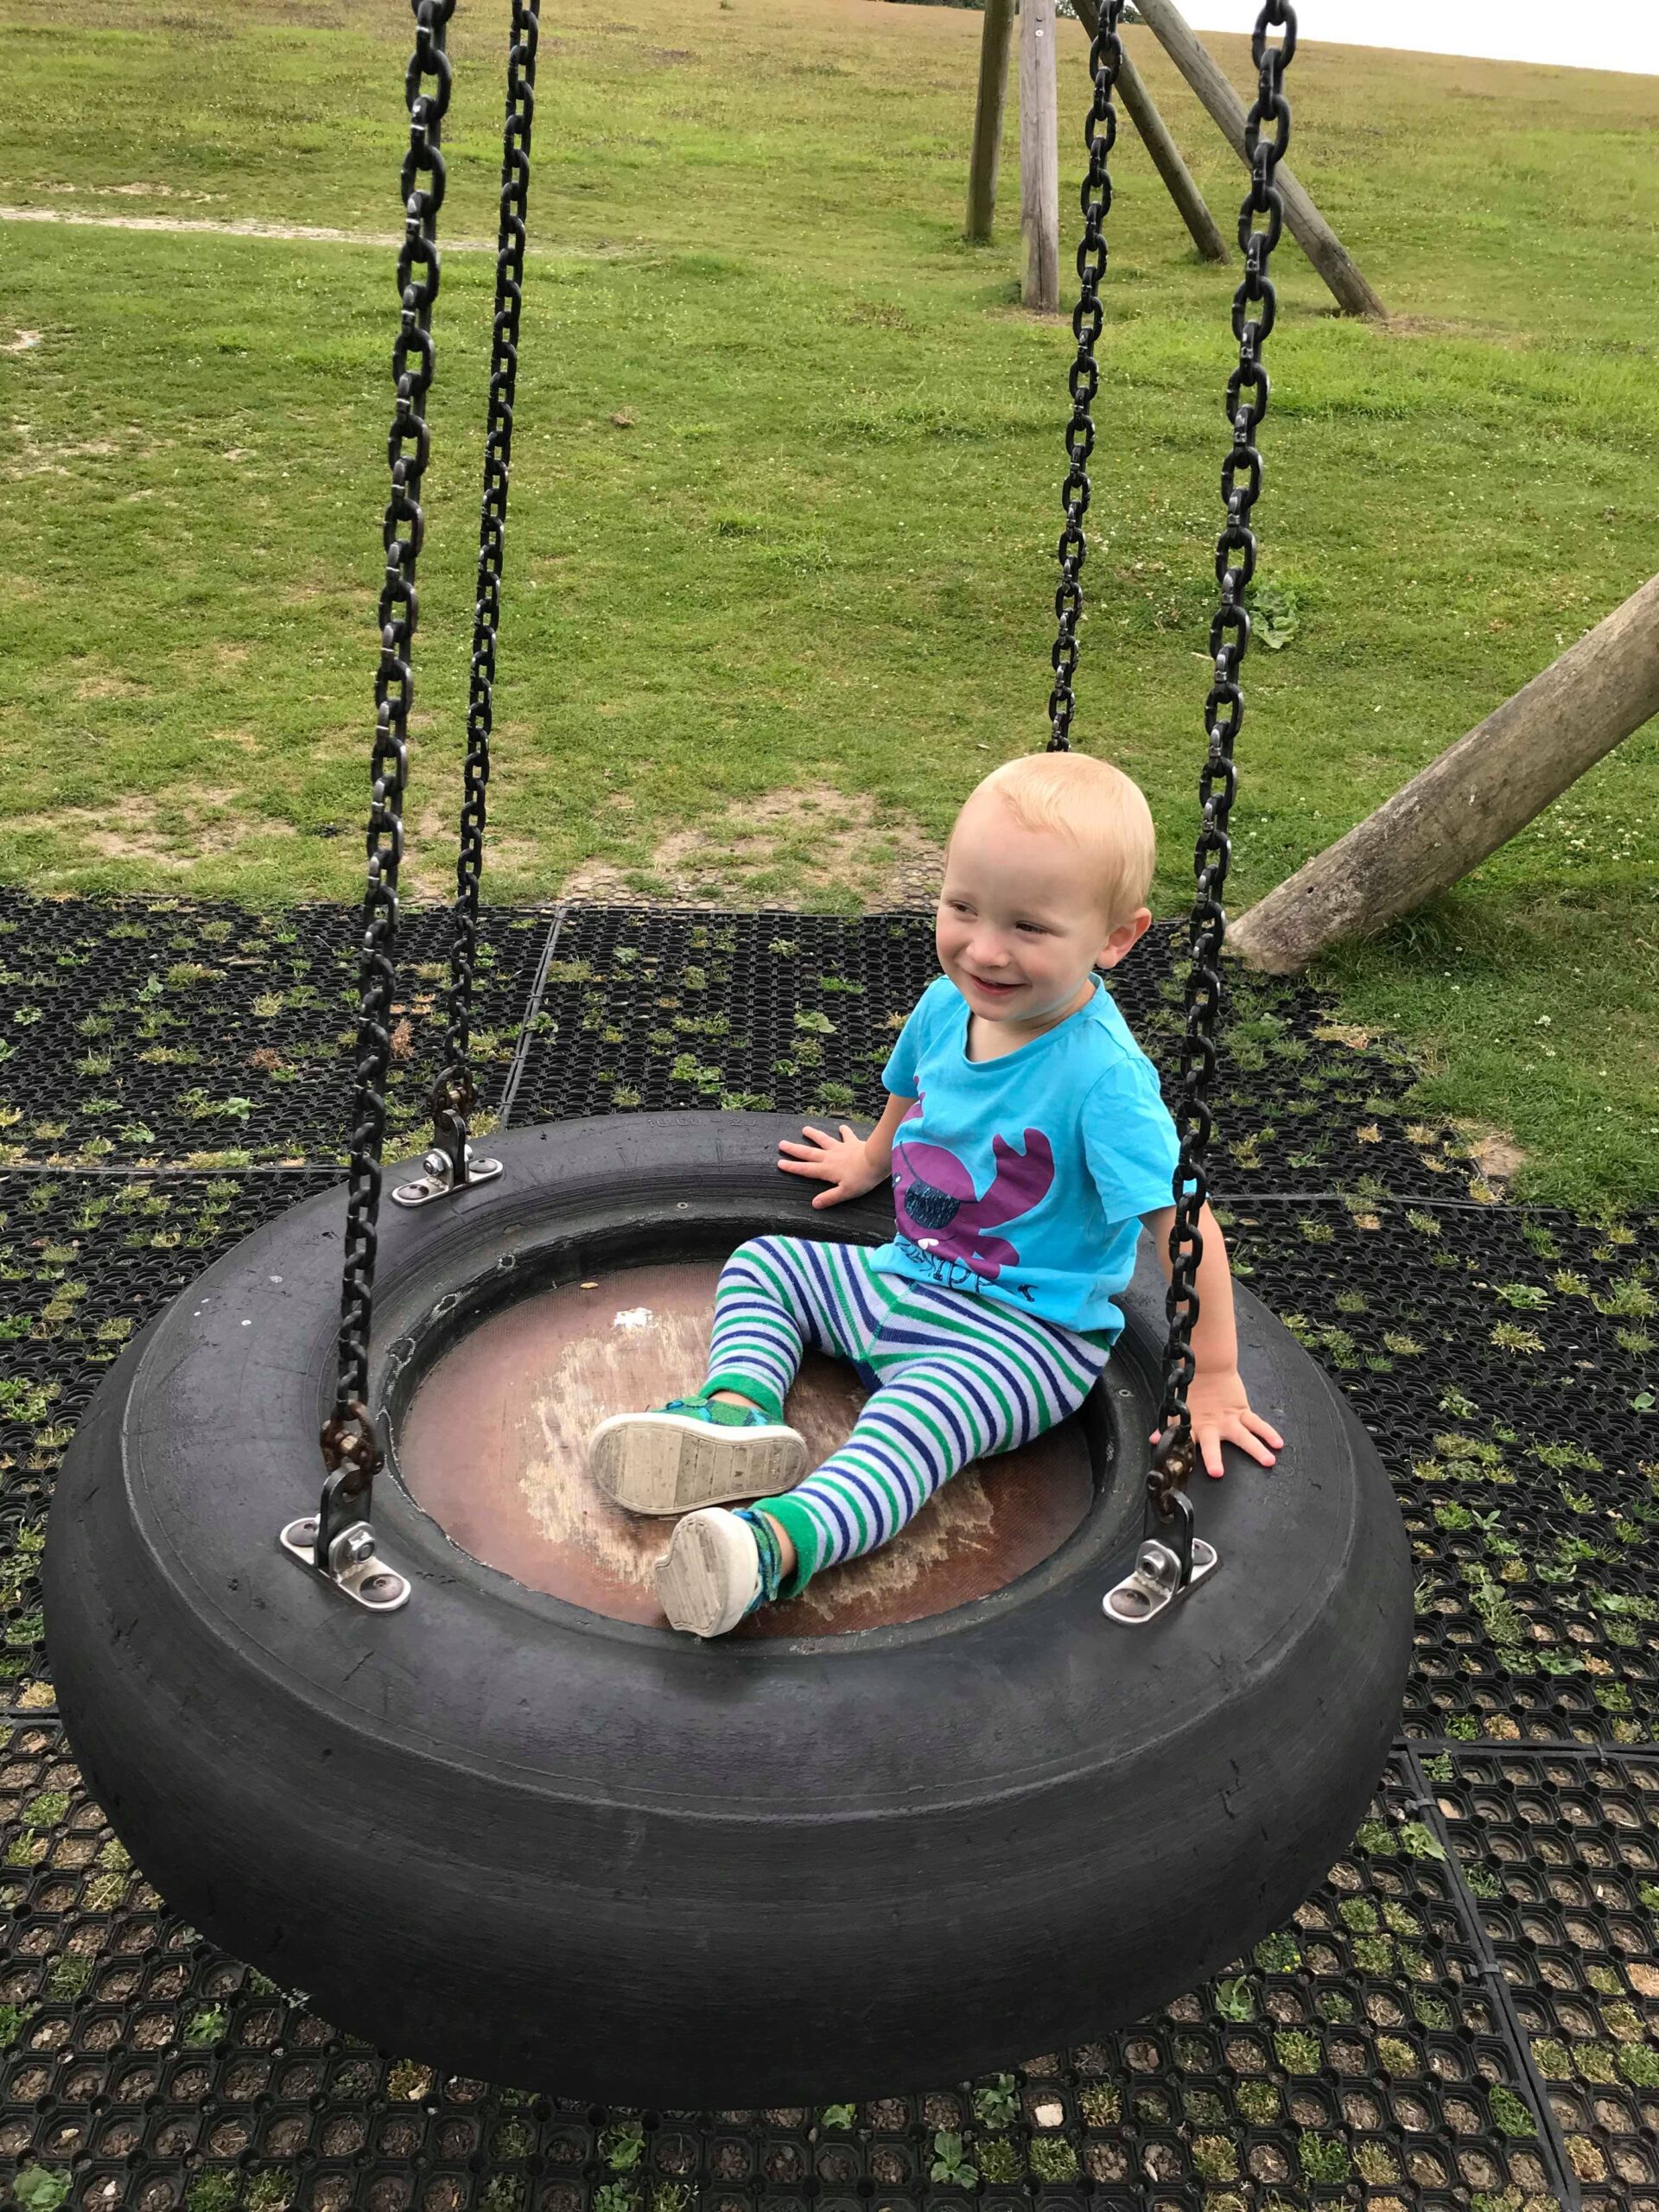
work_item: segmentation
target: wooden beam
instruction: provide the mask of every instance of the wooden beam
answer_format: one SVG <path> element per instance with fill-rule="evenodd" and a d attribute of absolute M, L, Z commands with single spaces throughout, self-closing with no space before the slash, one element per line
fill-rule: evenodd
<path fill-rule="evenodd" d="M 1387 310 L 1335 233 L 1288 168 L 1281 162 L 1275 179 L 1283 199 L 1286 223 L 1345 313 L 1386 321 Z M 1135 0 L 1138 11 L 1241 158 L 1246 160 L 1244 143 L 1246 111 L 1233 87 L 1186 23 L 1174 0 Z"/>
<path fill-rule="evenodd" d="M 980 68 L 970 162 L 964 235 L 969 243 L 988 243 L 992 239 L 1015 0 L 985 0 Z"/>
<path fill-rule="evenodd" d="M 1220 264 L 1229 258 L 1227 244 L 1126 48 L 1116 82 L 1118 92 L 1188 229 L 1197 248 L 1206 259 Z"/>
<path fill-rule="evenodd" d="M 1020 0 L 1020 86 L 1021 177 L 1021 226 L 1023 245 L 1022 302 L 1027 308 L 1043 313 L 1058 313 L 1059 303 L 1058 112 L 1053 0 Z"/>
<path fill-rule="evenodd" d="M 1116 85 L 1125 111 L 1128 114 L 1166 187 L 1200 254 L 1217 264 L 1228 258 L 1228 246 L 1128 52 L 1124 46 Z M 1098 21 L 1094 0 L 1075 0 L 1077 16 L 1092 42 Z"/>
<path fill-rule="evenodd" d="M 1659 711 L 1659 576 L 1654 578 L 1376 811 L 1249 911 L 1229 933 L 1230 947 L 1249 965 L 1279 973 L 1297 973 L 1328 947 L 1375 931 L 1452 885 L 1520 830 L 1586 771 Z"/>

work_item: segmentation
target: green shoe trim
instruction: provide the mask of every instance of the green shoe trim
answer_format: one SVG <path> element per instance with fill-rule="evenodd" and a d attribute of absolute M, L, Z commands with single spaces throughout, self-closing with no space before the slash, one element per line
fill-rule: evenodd
<path fill-rule="evenodd" d="M 693 1398 L 670 1401 L 652 1410 L 707 1421 L 709 1425 L 743 1428 L 771 1425 L 766 1414 L 751 1408 L 710 1401 L 700 1395 Z"/>
<path fill-rule="evenodd" d="M 788 1494 L 756 1500 L 744 1510 L 746 1519 L 763 1514 L 785 1530 L 796 1548 L 797 1561 L 794 1570 L 779 1586 L 777 1596 L 786 1599 L 800 1594 L 821 1564 L 822 1530 L 814 1515 Z"/>
<path fill-rule="evenodd" d="M 760 1418 L 771 1424 L 785 1425 L 784 1404 L 766 1385 L 742 1373 L 711 1375 L 691 1402 L 694 1407 L 709 1403 L 711 1393 L 722 1389 L 734 1391 L 760 1409 Z M 727 1414 L 744 1414 L 744 1408 L 726 1408 Z"/>

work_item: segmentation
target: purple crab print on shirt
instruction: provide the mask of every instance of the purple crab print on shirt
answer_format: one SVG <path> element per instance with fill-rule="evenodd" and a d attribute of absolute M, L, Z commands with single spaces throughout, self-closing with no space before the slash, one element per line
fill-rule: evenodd
<path fill-rule="evenodd" d="M 899 1139 L 893 1149 L 892 1169 L 897 1222 L 899 1232 L 945 1274 L 962 1268 L 986 1281 L 995 1281 L 1005 1268 L 1020 1264 L 1018 1247 L 994 1232 L 1039 1205 L 1055 1180 L 1052 1147 L 1041 1130 L 1027 1128 L 1019 1150 L 1000 1135 L 993 1136 L 994 1179 L 982 1196 L 976 1192 L 971 1174 L 954 1154 L 942 1146 Z M 919 1097 L 905 1121 L 921 1114 Z"/>

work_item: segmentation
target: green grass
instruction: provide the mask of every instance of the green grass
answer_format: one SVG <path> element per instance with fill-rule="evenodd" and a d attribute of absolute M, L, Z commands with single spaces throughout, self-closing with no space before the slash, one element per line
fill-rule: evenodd
<path fill-rule="evenodd" d="M 980 18 L 861 0 L 690 0 L 670 20 L 632 0 L 575 0 L 547 24 L 500 687 L 491 896 L 547 895 L 564 884 L 842 906 L 898 895 L 980 772 L 1043 737 L 1067 329 L 1015 304 L 1016 160 L 1006 155 L 998 245 L 969 251 L 958 230 Z M 1388 332 L 1340 321 L 1287 243 L 1262 507 L 1263 575 L 1298 601 L 1293 641 L 1249 662 L 1234 906 L 1241 907 L 1388 793 L 1635 588 L 1654 568 L 1649 489 L 1659 448 L 1651 304 L 1659 269 L 1655 80 L 1320 48 L 1295 62 L 1296 165 L 1400 320 Z M 0 751 L 7 781 L 0 877 L 40 887 L 349 897 L 358 884 L 393 300 L 385 248 L 7 223 L 9 320 L 41 342 L 0 357 Z M 1659 1198 L 1659 853 L 1652 731 L 1635 737 L 1439 909 L 1331 966 L 1351 1019 L 1396 1027 L 1426 1066 L 1425 1106 L 1513 1130 L 1529 1155 L 1519 1188 L 1592 1205 Z M 387 4 L 192 0 L 147 30 L 116 0 L 0 0 L 13 92 L 0 202 L 63 210 L 391 230 L 407 16 Z M 1179 906 L 1194 816 L 1231 278 L 1198 263 L 1136 141 L 1125 134 L 1117 173 L 1078 734 L 1144 782 L 1166 841 L 1160 910 Z M 420 639 L 410 883 L 437 893 L 456 795 L 491 273 L 487 256 L 454 254 L 445 266 Z M 502 6 L 461 0 L 447 230 L 492 232 Z M 1243 175 L 1141 32 L 1134 48 L 1226 227 Z M 1066 169 L 1077 173 L 1084 41 L 1061 25 Z M 1214 45 L 1242 83 L 1243 41 Z"/>

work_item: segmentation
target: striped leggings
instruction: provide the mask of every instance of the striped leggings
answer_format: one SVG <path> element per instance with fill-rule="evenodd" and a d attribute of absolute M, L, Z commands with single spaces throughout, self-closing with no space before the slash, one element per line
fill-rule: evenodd
<path fill-rule="evenodd" d="M 778 1420 L 805 1348 L 850 1361 L 871 1389 L 848 1441 L 791 1493 L 754 1502 L 791 1536 L 799 1562 L 783 1594 L 795 1594 L 819 1568 L 859 1556 L 892 1540 L 948 1478 L 974 1459 L 1014 1448 L 1052 1427 L 1080 1406 L 1106 1362 L 1109 1344 L 998 1303 L 874 1270 L 869 1249 L 767 1236 L 744 1243 L 726 1264 L 717 1287 L 707 1389 L 732 1389 Z"/>

